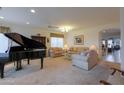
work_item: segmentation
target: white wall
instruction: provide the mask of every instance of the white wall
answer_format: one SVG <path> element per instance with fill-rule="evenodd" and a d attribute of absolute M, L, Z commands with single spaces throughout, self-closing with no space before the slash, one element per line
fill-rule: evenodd
<path fill-rule="evenodd" d="M 99 39 L 100 41 L 99 35 L 100 31 L 101 31 L 108 28 L 119 28 L 120 26 L 119 25 L 121 24 L 117 23 L 113 24 L 115 23 L 111 24 L 109 24 L 96 27 L 94 27 L 86 29 L 80 29 L 68 32 L 67 37 L 67 43 L 69 47 L 74 46 L 80 46 L 78 47 L 83 46 L 89 47 L 94 44 L 95 45 L 96 45 L 98 49 L 99 47 Z M 74 45 L 74 36 L 78 36 L 76 35 L 84 35 L 84 45 Z"/>
<path fill-rule="evenodd" d="M 86 30 L 81 29 L 79 30 L 74 31 L 76 30 L 72 31 L 70 31 L 67 35 L 67 43 L 69 47 L 74 46 L 79 46 L 79 47 L 83 45 L 74 45 L 74 36 L 83 35 L 84 35 L 84 45 L 82 46 L 89 46 L 93 44 L 98 45 L 98 31 L 95 29 L 84 29 Z M 94 41 L 95 41 L 95 42 L 94 43 Z"/>
<path fill-rule="evenodd" d="M 120 16 L 121 30 L 121 46 L 122 44 L 121 51 L 121 69 L 124 70 L 124 8 L 120 8 Z"/>

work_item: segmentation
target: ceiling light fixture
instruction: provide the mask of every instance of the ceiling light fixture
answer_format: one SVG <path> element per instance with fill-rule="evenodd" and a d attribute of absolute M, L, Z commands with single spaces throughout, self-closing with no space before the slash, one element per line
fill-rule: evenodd
<path fill-rule="evenodd" d="M 59 26 L 48 25 L 48 29 L 59 31 L 64 32 L 68 32 L 73 29 L 72 28 L 71 26 L 63 26 L 59 27 Z"/>
<path fill-rule="evenodd" d="M 31 13 L 35 13 L 36 11 L 33 9 L 30 10 Z"/>
<path fill-rule="evenodd" d="M 4 17 L 2 16 L 0 16 L 0 19 L 4 19 Z"/>
<path fill-rule="evenodd" d="M 28 22 L 26 22 L 26 24 L 31 24 Z"/>
<path fill-rule="evenodd" d="M 68 26 L 64 26 L 66 27 L 62 27 L 60 28 L 61 32 L 69 32 L 72 28 Z"/>

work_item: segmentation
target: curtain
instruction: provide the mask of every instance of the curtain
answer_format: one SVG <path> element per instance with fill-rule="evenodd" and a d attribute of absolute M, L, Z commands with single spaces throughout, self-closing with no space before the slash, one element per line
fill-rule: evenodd
<path fill-rule="evenodd" d="M 0 33 L 5 33 L 10 32 L 10 28 L 9 27 L 1 26 L 0 27 Z"/>

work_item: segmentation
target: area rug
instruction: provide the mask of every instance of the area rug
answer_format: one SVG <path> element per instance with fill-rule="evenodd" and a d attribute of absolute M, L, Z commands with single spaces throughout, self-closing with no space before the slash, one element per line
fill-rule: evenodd
<path fill-rule="evenodd" d="M 97 85 L 101 84 L 98 82 L 101 80 L 107 80 L 109 75 L 110 75 L 110 67 L 112 67 L 114 66 L 119 68 L 119 64 L 112 63 L 108 62 L 101 62 L 92 69 L 88 71 L 78 68 L 74 66 L 72 66 L 72 64 L 70 60 L 64 59 L 64 57 L 50 58 L 49 57 L 44 59 L 44 66 L 42 70 L 40 68 L 40 60 L 32 60 L 30 66 L 29 64 L 28 66 L 26 61 L 23 62 L 23 69 L 19 71 L 15 71 L 14 63 L 6 65 L 5 70 L 5 78 L 1 79 L 0 80 L 0 84 L 3 85 Z"/>

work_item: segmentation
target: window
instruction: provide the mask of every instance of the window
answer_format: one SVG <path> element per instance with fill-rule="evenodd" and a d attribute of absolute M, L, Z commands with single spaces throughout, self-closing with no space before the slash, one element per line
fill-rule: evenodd
<path fill-rule="evenodd" d="M 9 42 L 9 39 L 2 34 L 0 32 L 0 53 L 5 53 L 5 52 L 8 48 L 9 44 L 8 46 Z"/>
<path fill-rule="evenodd" d="M 63 38 L 55 37 L 51 37 L 51 47 L 59 47 L 63 48 L 63 44 L 64 46 L 63 42 Z"/>
<path fill-rule="evenodd" d="M 106 41 L 104 39 L 102 42 L 103 45 L 106 45 Z"/>
<path fill-rule="evenodd" d="M 113 41 L 114 40 L 110 39 L 106 42 L 108 42 L 108 48 L 112 48 L 113 42 Z"/>

